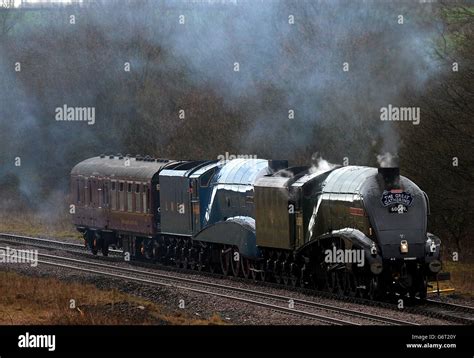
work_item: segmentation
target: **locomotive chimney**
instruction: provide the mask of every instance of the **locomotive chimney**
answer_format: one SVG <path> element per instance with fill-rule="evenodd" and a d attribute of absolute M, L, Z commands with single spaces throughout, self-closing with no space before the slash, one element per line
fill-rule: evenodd
<path fill-rule="evenodd" d="M 286 160 L 268 160 L 268 166 L 274 173 L 280 170 L 288 168 L 288 161 Z"/>
<path fill-rule="evenodd" d="M 382 179 L 386 190 L 390 190 L 395 188 L 399 188 L 400 184 L 400 171 L 399 167 L 385 167 L 381 168 L 378 168 L 378 174 L 381 179 Z"/>

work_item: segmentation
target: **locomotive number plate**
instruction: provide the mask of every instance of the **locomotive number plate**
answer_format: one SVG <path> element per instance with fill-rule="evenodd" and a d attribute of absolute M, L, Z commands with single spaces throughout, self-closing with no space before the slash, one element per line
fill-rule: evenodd
<path fill-rule="evenodd" d="M 407 213 L 408 211 L 408 207 L 402 204 L 397 204 L 399 205 L 396 205 L 389 207 L 389 212 L 392 213 L 400 214 Z"/>

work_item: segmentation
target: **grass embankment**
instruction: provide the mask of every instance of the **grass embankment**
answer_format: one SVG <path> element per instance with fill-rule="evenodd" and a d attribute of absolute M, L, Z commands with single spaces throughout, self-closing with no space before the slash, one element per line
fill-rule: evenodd
<path fill-rule="evenodd" d="M 110 325 L 126 324 L 139 325 L 160 324 L 183 325 L 196 325 L 225 324 L 218 315 L 212 316 L 209 320 L 199 319 L 183 312 L 169 310 L 157 304 L 114 290 L 101 290 L 92 285 L 87 284 L 65 283 L 56 279 L 30 277 L 11 272 L 0 272 L 0 325 L 7 325 L 11 324 L 20 325 Z M 71 308 L 71 300 L 75 300 L 75 307 Z"/>
<path fill-rule="evenodd" d="M 72 224 L 71 217 L 67 215 L 51 217 L 45 216 L 41 213 L 23 212 L 0 212 L 0 232 L 12 233 L 36 237 L 45 237 L 58 239 L 65 238 L 76 238 L 82 241 L 82 237 Z"/>
<path fill-rule="evenodd" d="M 451 276 L 451 280 L 449 281 L 440 282 L 440 288 L 455 288 L 455 294 L 460 294 L 467 298 L 474 299 L 474 263 L 459 262 L 445 261 L 443 264 L 443 271 L 450 272 Z"/>

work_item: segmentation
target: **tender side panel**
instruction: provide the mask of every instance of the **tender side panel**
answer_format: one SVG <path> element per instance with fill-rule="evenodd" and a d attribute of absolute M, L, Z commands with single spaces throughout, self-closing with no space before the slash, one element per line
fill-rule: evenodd
<path fill-rule="evenodd" d="M 193 234 L 192 227 L 191 186 L 189 178 L 182 176 L 177 176 L 162 174 L 160 177 L 160 184 L 161 192 L 160 199 L 161 225 L 163 233 L 170 233 L 178 235 L 184 235 L 189 236 Z"/>
<path fill-rule="evenodd" d="M 264 184 L 255 185 L 256 232 L 257 238 L 257 245 L 261 247 L 270 247 L 284 249 L 292 249 L 294 245 L 294 229 L 295 211 L 290 208 L 288 193 L 287 189 L 281 186 L 272 186 Z"/>

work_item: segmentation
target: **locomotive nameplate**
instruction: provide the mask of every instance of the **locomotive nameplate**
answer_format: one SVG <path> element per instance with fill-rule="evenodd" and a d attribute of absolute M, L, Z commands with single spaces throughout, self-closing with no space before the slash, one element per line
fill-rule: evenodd
<path fill-rule="evenodd" d="M 381 202 L 384 207 L 400 204 L 404 205 L 405 206 L 409 206 L 413 203 L 413 198 L 411 194 L 406 192 L 390 191 L 384 191 L 382 195 Z"/>

